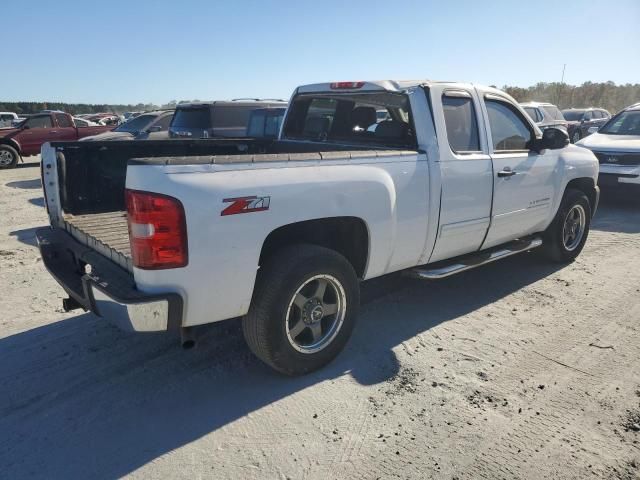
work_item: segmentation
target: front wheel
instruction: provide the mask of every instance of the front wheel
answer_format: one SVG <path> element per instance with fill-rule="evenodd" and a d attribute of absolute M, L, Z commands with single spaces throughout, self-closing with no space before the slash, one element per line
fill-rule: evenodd
<path fill-rule="evenodd" d="M 543 245 L 543 252 L 553 261 L 562 263 L 571 262 L 580 254 L 586 242 L 588 236 L 592 211 L 589 200 L 582 191 L 570 189 L 565 194 L 555 218 L 544 234 Z"/>
<path fill-rule="evenodd" d="M 0 145 L 0 169 L 6 169 L 15 168 L 19 159 L 19 155 L 17 151 L 12 147 L 8 145 Z"/>
<path fill-rule="evenodd" d="M 332 250 L 313 245 L 296 245 L 282 250 L 266 261 L 259 271 L 252 302 L 248 313 L 243 320 L 243 332 L 249 347 L 256 356 L 276 370 L 287 375 L 299 375 L 319 369 L 335 358 L 347 343 L 353 329 L 359 306 L 359 283 L 353 267 L 343 256 Z"/>

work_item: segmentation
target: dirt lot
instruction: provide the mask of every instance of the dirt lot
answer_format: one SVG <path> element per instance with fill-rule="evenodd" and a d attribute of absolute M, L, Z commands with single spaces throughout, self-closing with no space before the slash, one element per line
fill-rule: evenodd
<path fill-rule="evenodd" d="M 61 308 L 62 291 L 45 271 L 34 243 L 34 228 L 46 224 L 37 163 L 32 161 L 15 170 L 0 172 L 0 439 L 0 478 L 113 478 L 126 475 L 149 478 L 290 478 L 295 479 L 466 478 L 640 478 L 640 202 L 604 198 L 585 250 L 574 264 L 563 267 L 546 264 L 532 252 L 445 280 L 430 283 L 391 277 L 365 285 L 361 318 L 347 349 L 329 368 L 302 378 L 282 378 L 255 360 L 244 345 L 237 322 L 225 322 L 204 330 L 198 348 L 182 352 L 174 335 L 128 335 L 89 313 L 64 313 Z"/>

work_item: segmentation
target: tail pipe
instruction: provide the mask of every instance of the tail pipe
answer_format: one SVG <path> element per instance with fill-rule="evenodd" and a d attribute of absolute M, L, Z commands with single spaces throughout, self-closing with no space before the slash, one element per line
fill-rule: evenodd
<path fill-rule="evenodd" d="M 181 327 L 181 344 L 182 348 L 186 350 L 190 349 L 194 347 L 196 343 L 196 339 L 194 333 L 193 327 Z"/>

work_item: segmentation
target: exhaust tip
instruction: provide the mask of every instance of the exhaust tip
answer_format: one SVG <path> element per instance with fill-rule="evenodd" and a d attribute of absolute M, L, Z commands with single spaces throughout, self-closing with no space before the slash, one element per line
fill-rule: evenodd
<path fill-rule="evenodd" d="M 182 327 L 181 330 L 181 345 L 184 350 L 189 350 L 196 346 L 196 342 L 193 329 L 190 327 Z"/>

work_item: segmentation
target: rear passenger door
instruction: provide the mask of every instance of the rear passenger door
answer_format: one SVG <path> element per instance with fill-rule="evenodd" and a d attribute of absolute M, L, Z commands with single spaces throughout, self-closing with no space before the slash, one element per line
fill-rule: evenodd
<path fill-rule="evenodd" d="M 440 219 L 434 249 L 429 261 L 432 262 L 479 250 L 489 227 L 493 181 L 493 172 L 483 125 L 479 100 L 472 87 L 465 88 L 441 85 L 434 85 L 429 88 L 438 137 L 439 157 L 439 169 L 433 173 L 441 176 L 441 190 Z"/>
<path fill-rule="evenodd" d="M 540 153 L 528 149 L 527 144 L 536 134 L 534 127 L 514 104 L 508 98 L 488 93 L 483 98 L 483 110 L 488 128 L 488 142 L 493 165 L 493 177 L 494 189 L 490 228 L 482 248 L 488 248 L 542 230 L 548 220 L 551 210 L 551 204 L 557 184 L 555 172 L 558 162 L 558 150 L 544 150 Z"/>

